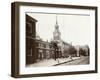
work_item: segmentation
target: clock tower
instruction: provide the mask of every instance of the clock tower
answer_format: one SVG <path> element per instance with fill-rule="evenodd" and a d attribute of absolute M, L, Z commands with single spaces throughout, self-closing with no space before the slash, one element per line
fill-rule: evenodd
<path fill-rule="evenodd" d="M 59 43 L 61 40 L 61 34 L 59 30 L 59 26 L 57 21 L 57 17 L 56 15 L 56 20 L 55 29 L 53 33 L 53 39 L 54 41 Z"/>

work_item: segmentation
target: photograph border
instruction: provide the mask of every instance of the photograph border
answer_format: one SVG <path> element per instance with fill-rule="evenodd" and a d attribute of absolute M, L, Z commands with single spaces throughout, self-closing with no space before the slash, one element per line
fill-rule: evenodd
<path fill-rule="evenodd" d="M 11 5 L 11 76 L 16 78 L 29 77 L 33 77 L 48 76 L 52 76 L 61 75 L 65 75 L 80 74 L 92 73 L 96 73 L 98 72 L 97 67 L 97 54 L 98 48 L 97 49 L 98 40 L 97 42 L 98 38 L 98 33 L 97 29 L 98 31 L 97 24 L 97 12 L 98 14 L 97 9 L 97 7 L 95 6 L 86 6 L 76 5 L 72 5 L 56 4 L 40 3 L 23 2 L 13 2 Z M 80 9 L 95 10 L 95 70 L 84 71 L 68 72 L 51 73 L 33 74 L 22 74 L 18 73 L 20 72 L 19 61 L 20 61 L 19 58 L 20 57 L 19 54 L 19 49 L 20 51 L 19 47 L 20 43 L 19 45 L 19 32 L 20 34 L 19 25 L 19 10 L 20 6 L 32 6 L 47 7 L 52 7 L 61 8 L 65 8 Z"/>

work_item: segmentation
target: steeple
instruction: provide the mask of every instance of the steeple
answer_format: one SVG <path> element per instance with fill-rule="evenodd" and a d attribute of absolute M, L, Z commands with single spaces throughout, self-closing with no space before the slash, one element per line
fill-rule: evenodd
<path fill-rule="evenodd" d="M 56 26 L 58 24 L 57 19 L 57 15 L 56 18 Z"/>
<path fill-rule="evenodd" d="M 53 37 L 54 41 L 60 41 L 61 39 L 61 34 L 59 30 L 59 26 L 58 23 L 57 19 L 58 21 L 57 17 L 56 15 L 56 19 L 55 29 L 53 33 Z"/>
<path fill-rule="evenodd" d="M 57 14 L 56 16 L 56 23 L 55 28 L 58 29 L 59 29 L 59 27 L 57 19 Z"/>

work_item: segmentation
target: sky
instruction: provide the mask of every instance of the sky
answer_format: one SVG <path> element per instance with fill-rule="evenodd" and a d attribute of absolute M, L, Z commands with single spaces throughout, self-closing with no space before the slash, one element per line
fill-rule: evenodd
<path fill-rule="evenodd" d="M 42 40 L 46 41 L 48 40 L 49 42 L 52 38 L 53 40 L 53 33 L 55 29 L 56 20 L 56 16 L 57 16 L 57 20 L 59 27 L 59 29 L 61 33 L 61 39 L 65 41 L 65 42 L 72 43 L 74 45 L 89 45 L 90 39 L 90 16 L 88 15 L 73 15 L 69 14 L 71 15 L 67 14 L 52 14 L 36 13 L 26 13 L 30 16 L 37 20 L 36 27 L 36 31 L 42 39 Z"/>

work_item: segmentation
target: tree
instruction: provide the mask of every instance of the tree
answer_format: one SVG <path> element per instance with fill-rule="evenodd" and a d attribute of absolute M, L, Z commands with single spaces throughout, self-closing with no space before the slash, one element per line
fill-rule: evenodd
<path fill-rule="evenodd" d="M 72 56 L 77 54 L 77 52 L 75 48 L 73 47 L 75 46 L 70 46 L 69 50 L 69 54 L 72 58 Z"/>
<path fill-rule="evenodd" d="M 59 48 L 56 42 L 51 42 L 52 45 L 54 49 L 54 59 L 56 60 L 58 57 L 58 50 Z"/>
<path fill-rule="evenodd" d="M 67 58 L 69 54 L 69 49 L 68 48 L 64 48 L 64 56 L 62 56 Z"/>
<path fill-rule="evenodd" d="M 88 45 L 86 45 L 87 51 L 87 56 L 90 56 L 90 49 Z"/>
<path fill-rule="evenodd" d="M 79 50 L 79 54 L 83 56 L 86 56 L 86 51 L 84 49 L 80 48 Z"/>

